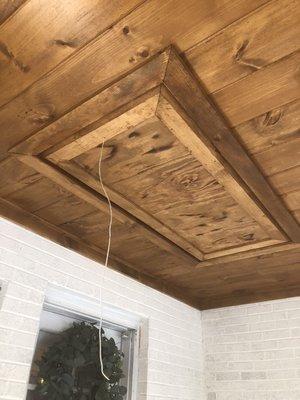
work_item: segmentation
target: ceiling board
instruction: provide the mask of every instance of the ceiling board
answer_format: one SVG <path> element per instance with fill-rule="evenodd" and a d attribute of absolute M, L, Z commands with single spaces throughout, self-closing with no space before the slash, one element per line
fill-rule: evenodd
<path fill-rule="evenodd" d="M 68 45 L 55 45 L 56 52 L 68 52 L 67 57 L 60 57 L 56 70 L 45 75 L 45 69 L 38 70 L 28 89 L 22 92 L 0 110 L 0 119 L 4 121 L 5 136 L 0 138 L 0 147 L 4 152 L 26 137 L 52 122 L 74 107 L 95 94 L 121 75 L 128 73 L 131 69 L 140 65 L 152 56 L 170 44 L 175 43 L 183 52 L 205 38 L 215 33 L 237 19 L 267 2 L 267 0 L 254 0 L 250 2 L 237 0 L 234 8 L 228 0 L 222 0 L 209 5 L 206 0 L 189 0 L 182 2 L 175 0 L 151 0 L 145 2 L 119 21 L 114 24 L 112 29 L 108 29 L 98 36 L 88 45 L 81 48 L 70 56 L 73 47 Z M 45 47 L 44 42 L 35 49 L 29 49 L 28 53 L 38 54 L 43 63 L 54 66 L 51 58 L 44 56 Z M 48 8 L 38 7 L 37 11 L 41 21 L 43 12 L 44 17 L 48 22 L 47 12 Z M 63 28 L 77 26 L 62 19 L 65 13 L 61 13 L 59 20 L 63 22 Z M 71 39 L 68 35 L 62 39 L 55 36 L 48 37 L 48 44 L 58 39 L 67 41 Z M 15 32 L 12 39 L 22 41 L 23 35 L 19 37 Z M 78 10 L 75 6 L 72 11 L 76 20 Z M 27 23 L 21 20 L 19 24 L 26 29 Z M 91 11 L 86 18 L 93 18 L 93 12 Z M 158 9 L 163 18 L 157 18 Z M 30 0 L 28 4 L 35 3 L 39 0 Z M 52 27 L 47 30 L 47 35 L 52 32 Z M 113 15 L 119 8 L 114 6 Z M 110 11 L 105 16 L 110 19 Z M 115 5 L 110 0 L 107 4 Z M 60 5 L 61 1 L 53 0 Z M 119 2 L 126 6 L 127 2 Z M 97 13 L 103 8 L 99 6 Z M 83 3 L 79 2 L 78 7 Z M 129 28 L 129 33 L 125 28 Z"/>
<path fill-rule="evenodd" d="M 299 155 L 299 90 L 298 67 L 299 6 L 295 0 L 259 0 L 252 2 L 236 1 L 234 6 L 226 0 L 207 6 L 207 2 L 168 0 L 162 4 L 157 0 L 118 2 L 89 0 L 74 3 L 72 9 L 53 0 L 42 6 L 35 0 L 28 0 L 0 26 L 1 41 L 0 60 L 2 106 L 0 110 L 0 180 L 0 214 L 72 249 L 103 263 L 107 238 L 107 206 L 98 178 L 99 147 L 104 139 L 103 178 L 114 204 L 114 241 L 110 266 L 144 283 L 177 297 L 198 308 L 221 306 L 299 294 L 300 261 L 297 242 L 299 238 Z M 188 68 L 172 50 L 163 50 L 173 42 L 191 64 Z M 152 103 L 146 114 L 142 110 L 147 100 Z"/>

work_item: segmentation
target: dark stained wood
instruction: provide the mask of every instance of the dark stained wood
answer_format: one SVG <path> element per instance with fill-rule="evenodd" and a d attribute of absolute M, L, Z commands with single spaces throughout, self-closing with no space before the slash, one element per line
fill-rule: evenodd
<path fill-rule="evenodd" d="M 227 0 L 222 0 L 209 5 L 206 0 L 187 0 L 183 2 L 175 0 L 151 0 L 145 2 L 134 11 L 107 30 L 87 46 L 68 57 L 66 61 L 59 64 L 57 68 L 40 80 L 40 72 L 35 75 L 35 83 L 0 110 L 0 117 L 4 134 L 0 138 L 0 148 L 5 151 L 32 134 L 55 120 L 102 89 L 118 77 L 144 62 L 158 52 L 172 43 L 176 43 L 180 49 L 184 51 L 210 35 L 263 4 L 268 0 L 255 0 L 248 2 L 241 0 L 237 1 L 233 9 Z M 55 45 L 55 54 L 63 52 L 73 52 L 72 46 L 65 46 Z M 51 65 L 56 64 L 42 53 L 42 60 Z M 45 51 L 44 41 L 42 47 L 37 49 L 37 55 Z M 68 24 L 68 29 L 76 29 L 78 24 Z M 31 65 L 32 61 L 23 59 L 21 63 Z M 129 34 L 124 34 L 123 27 L 129 27 Z M 61 38 L 51 36 L 50 43 Z M 67 35 L 61 39 L 67 42 L 71 37 Z M 93 13 L 87 15 L 88 26 Z M 165 17 L 161 19 L 156 16 L 158 12 Z M 44 9 L 37 8 L 37 12 L 42 13 Z M 113 15 L 119 8 L 113 7 Z M 96 15 L 102 11 L 101 5 Z M 67 23 L 63 19 L 63 28 Z M 51 26 L 48 32 L 54 31 Z M 63 2 L 52 0 L 59 4 Z M 106 17 L 111 18 L 109 12 Z M 30 0 L 29 5 L 35 0 Z M 120 4 L 128 4 L 121 1 Z M 107 5 L 115 3 L 107 2 Z M 61 56 L 58 61 L 62 60 Z"/>
<path fill-rule="evenodd" d="M 235 82 L 297 51 L 299 47 L 298 40 L 300 33 L 299 21 L 300 17 L 300 8 L 297 0 L 275 0 L 267 3 L 253 12 L 248 14 L 245 18 L 239 19 L 222 30 L 185 52 L 186 57 L 209 92 L 214 92 Z"/>
<path fill-rule="evenodd" d="M 0 24 L 4 23 L 12 14 L 22 6 L 22 4 L 26 2 L 26 0 L 0 0 Z"/>
<path fill-rule="evenodd" d="M 106 189 L 109 194 L 111 201 L 127 211 L 138 219 L 162 234 L 180 247 L 184 249 L 195 257 L 201 260 L 203 259 L 203 253 L 195 246 L 194 246 L 179 235 L 178 235 L 176 231 L 171 229 L 156 218 L 151 216 L 151 214 L 146 212 L 139 206 L 113 189 L 106 187 Z M 99 181 L 76 163 L 72 162 L 66 162 L 60 165 L 63 169 L 89 187 L 103 195 L 103 191 L 99 184 Z"/>
<path fill-rule="evenodd" d="M 167 58 L 165 53 L 155 57 L 143 66 L 109 86 L 98 94 L 72 110 L 54 122 L 14 147 L 12 151 L 18 153 L 24 153 L 36 155 L 42 153 L 51 148 L 58 143 L 60 144 L 69 138 L 73 138 L 86 133 L 87 128 L 92 130 L 99 126 L 105 116 L 111 114 L 113 111 L 118 110 L 141 96 L 146 92 L 150 91 L 161 84 L 163 78 L 165 73 Z"/>
<path fill-rule="evenodd" d="M 0 64 L 0 84 L 1 88 L 0 99 L 0 105 L 5 104 L 62 61 L 110 27 L 114 23 L 123 17 L 144 1 L 142 0 L 97 0 L 82 1 L 70 3 L 66 1 L 54 0 L 48 0 L 46 5 L 42 4 L 40 0 L 29 0 L 24 5 L 0 30 L 1 43 L 0 50 L 6 57 L 6 61 Z M 35 118 L 43 118 L 38 113 Z"/>
<path fill-rule="evenodd" d="M 249 1 L 165 0 L 88 0 L 71 3 L 51 0 L 42 4 L 39 0 L 0 1 L 0 199 L 0 214 L 46 237 L 102 263 L 107 245 L 107 206 L 98 180 L 99 145 L 105 140 L 102 170 L 104 181 L 114 203 L 113 236 L 111 266 L 121 272 L 199 308 L 209 308 L 300 295 L 300 245 L 292 242 L 299 240 L 300 202 L 299 103 L 299 3 L 295 0 L 259 0 Z M 162 121 L 161 105 L 165 99 L 180 115 L 167 123 Z M 169 46 L 173 44 L 190 64 L 187 68 Z M 156 95 L 155 101 L 145 114 L 142 104 Z M 19 160 L 27 156 L 27 164 Z M 287 241 L 283 244 L 281 232 Z M 19 153 L 19 159 L 11 153 Z"/>
<path fill-rule="evenodd" d="M 298 67 L 300 60 L 300 52 L 297 51 L 252 74 L 247 76 L 232 84 L 215 92 L 212 97 L 216 103 L 223 112 L 231 126 L 236 126 L 257 116 L 296 100 L 299 98 L 299 76 Z"/>
<path fill-rule="evenodd" d="M 180 107 L 172 98 L 167 92 L 161 91 L 166 98 L 161 97 L 157 111 L 157 115 L 161 118 L 163 122 L 171 131 L 192 153 L 203 165 L 206 169 L 245 210 L 269 233 L 272 238 L 279 239 L 283 239 L 283 237 L 274 224 L 269 219 L 260 207 L 249 194 L 249 190 L 239 178 L 226 161 L 227 155 L 223 158 L 221 152 L 221 157 L 214 147 L 209 141 L 207 136 L 203 135 L 201 130 L 199 131 L 195 125 L 188 117 Z M 216 132 L 218 128 L 215 128 L 214 123 L 215 120 L 211 119 L 209 128 L 211 131 Z M 240 157 L 247 156 L 241 148 Z M 193 129 L 189 126 L 193 125 Z M 235 150 L 232 147 L 232 152 Z M 187 123 L 188 119 L 189 125 Z"/>
<path fill-rule="evenodd" d="M 164 84 L 198 126 L 201 132 L 216 148 L 228 163 L 232 166 L 253 192 L 258 199 L 290 238 L 294 241 L 300 241 L 300 227 L 283 205 L 256 166 L 227 126 L 226 122 L 222 116 L 213 105 L 201 87 L 193 78 L 185 64 L 180 59 L 175 52 L 171 52 L 166 75 L 164 80 Z"/>
<path fill-rule="evenodd" d="M 70 192 L 87 202 L 97 209 L 103 212 L 108 213 L 107 203 L 105 197 L 90 190 L 78 181 L 58 168 L 51 164 L 41 160 L 37 156 L 17 155 L 18 159 L 38 172 L 50 179 L 63 188 L 62 190 Z M 147 225 L 141 223 L 137 226 L 141 229 L 141 234 L 145 235 L 156 244 L 166 250 L 191 263 L 195 263 L 198 261 L 188 253 L 158 233 Z M 139 221 L 129 213 L 113 203 L 114 217 L 119 221 L 128 226 L 139 223 Z"/>

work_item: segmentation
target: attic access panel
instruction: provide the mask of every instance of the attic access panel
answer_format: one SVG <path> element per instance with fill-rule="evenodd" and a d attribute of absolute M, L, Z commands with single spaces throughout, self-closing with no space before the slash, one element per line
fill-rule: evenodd
<path fill-rule="evenodd" d="M 167 249 L 174 246 L 195 261 L 203 260 L 300 239 L 299 227 L 240 144 L 215 106 L 207 97 L 200 84 L 172 48 L 157 56 L 135 71 L 113 83 L 101 92 L 14 148 L 12 152 L 23 162 L 68 190 L 73 194 L 104 211 L 107 209 L 98 181 L 99 146 L 105 141 L 105 151 L 103 165 L 103 177 L 114 205 L 114 214 L 117 220 L 126 225 L 141 223 L 147 229 L 143 231 L 153 242 L 157 241 Z"/>

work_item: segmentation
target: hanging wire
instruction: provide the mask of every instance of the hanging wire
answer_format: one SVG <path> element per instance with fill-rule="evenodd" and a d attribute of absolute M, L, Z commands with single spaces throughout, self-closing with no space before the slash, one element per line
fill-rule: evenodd
<path fill-rule="evenodd" d="M 103 140 L 100 153 L 98 168 L 99 179 L 102 191 L 103 191 L 108 203 L 109 213 L 108 239 L 108 242 L 105 263 L 105 267 L 107 267 L 108 263 L 111 245 L 112 229 L 113 215 L 111 202 L 108 194 L 103 183 L 101 171 L 102 162 L 104 145 L 105 142 Z M 109 381 L 109 378 L 105 375 L 104 370 L 102 352 L 102 336 L 103 314 L 103 307 L 102 288 L 101 286 L 100 296 L 100 300 L 101 314 L 99 330 L 99 354 L 101 373 L 104 378 Z"/>

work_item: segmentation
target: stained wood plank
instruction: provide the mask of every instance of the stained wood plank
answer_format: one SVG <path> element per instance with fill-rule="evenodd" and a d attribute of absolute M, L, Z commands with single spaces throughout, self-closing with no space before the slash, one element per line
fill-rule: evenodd
<path fill-rule="evenodd" d="M 54 203 L 61 199 L 64 199 L 68 197 L 69 193 L 66 189 L 41 175 L 40 178 L 27 186 L 15 191 L 5 195 L 5 199 L 16 204 L 30 212 L 34 212 L 42 208 L 49 206 Z"/>
<path fill-rule="evenodd" d="M 96 211 L 100 214 L 98 210 L 97 210 L 88 203 L 82 200 L 76 196 L 70 194 L 66 197 L 64 197 L 52 203 L 45 207 L 39 208 L 34 214 L 43 219 L 55 225 L 61 225 L 71 221 L 82 216 Z M 104 213 L 104 217 L 105 222 L 108 223 L 107 217 Z M 107 224 L 106 225 L 107 230 Z M 104 248 L 104 246 L 101 247 Z"/>
<path fill-rule="evenodd" d="M 154 217 L 152 217 L 150 213 L 145 212 L 141 207 L 129 200 L 116 191 L 106 187 L 108 193 L 112 202 L 127 210 L 131 214 L 155 230 L 162 234 L 180 247 L 184 249 L 195 257 L 201 260 L 203 256 L 202 252 L 195 246 L 185 240 L 173 230 Z M 70 162 L 66 162 L 59 165 L 67 172 L 81 181 L 94 190 L 102 194 L 103 196 L 103 191 L 99 184 L 99 181 L 86 171 L 75 163 Z"/>
<path fill-rule="evenodd" d="M 214 177 L 247 212 L 251 216 L 274 238 L 283 240 L 283 238 L 277 228 L 251 197 L 244 185 L 241 181 L 222 158 L 218 154 L 208 140 L 198 130 L 196 126 L 194 132 L 183 118 L 183 111 L 176 107 L 175 103 L 170 104 L 171 98 L 169 95 L 168 100 L 161 97 L 157 111 L 157 114 L 171 131 L 185 146 L 191 150 L 193 154 Z M 173 107 L 174 104 L 176 111 Z"/>
<path fill-rule="evenodd" d="M 300 191 L 300 166 L 286 170 L 281 171 L 269 177 L 269 180 L 272 185 L 277 191 L 279 193 L 282 195 L 289 193 L 289 192 Z"/>
<path fill-rule="evenodd" d="M 225 115 L 231 126 L 236 126 L 268 111 L 299 99 L 299 74 L 298 67 L 300 60 L 300 52 L 298 51 L 250 75 L 214 93 L 212 97 L 216 103 Z"/>
<path fill-rule="evenodd" d="M 292 138 L 281 144 L 275 145 L 268 149 L 264 151 L 258 153 L 254 155 L 254 158 L 257 162 L 263 172 L 266 176 L 271 176 L 276 174 L 285 170 L 291 169 L 300 166 L 300 134 L 298 134 L 296 138 Z M 276 160 L 276 162 L 273 161 Z"/>
<path fill-rule="evenodd" d="M 300 227 L 276 195 L 261 173 L 230 130 L 224 119 L 208 98 L 200 86 L 190 73 L 188 69 L 174 52 L 171 52 L 170 58 L 164 84 L 182 106 L 190 117 L 195 121 L 202 134 L 213 144 L 223 157 L 235 170 L 239 176 L 243 179 L 254 194 L 290 238 L 295 241 L 300 241 Z M 259 70 L 256 75 L 260 73 Z"/>
<path fill-rule="evenodd" d="M 26 0 L 0 0 L 0 24 L 4 23 L 10 16 L 24 4 Z"/>
<path fill-rule="evenodd" d="M 299 135 L 300 117 L 300 101 L 299 99 L 292 102 L 270 110 L 235 127 L 235 131 L 247 150 L 251 154 L 255 154 L 266 150 L 273 146 L 283 144 L 290 139 L 292 140 Z"/>
<path fill-rule="evenodd" d="M 90 243 L 86 243 L 80 238 L 67 232 L 60 228 L 53 225 L 17 206 L 3 199 L 0 199 L 0 214 L 1 216 L 29 229 L 36 233 L 53 241 L 71 250 L 78 252 L 87 257 L 103 264 L 105 255 L 98 247 Z M 140 282 L 160 291 L 168 294 L 192 306 L 196 307 L 198 304 L 197 299 L 193 298 L 185 291 L 173 285 L 169 285 L 166 281 L 146 274 L 127 265 L 123 260 L 115 259 L 111 256 L 109 267 L 127 275 Z"/>
<path fill-rule="evenodd" d="M 105 198 L 99 194 L 97 194 L 93 191 L 90 190 L 75 179 L 69 175 L 65 174 L 58 168 L 34 156 L 17 155 L 18 159 L 27 165 L 35 169 L 40 173 L 72 193 L 101 211 L 107 213 L 108 209 Z M 189 254 L 161 235 L 146 225 L 141 223 L 138 225 L 141 233 L 163 249 L 177 255 L 177 256 L 182 258 L 188 262 L 195 263 L 198 261 Z M 115 205 L 113 205 L 114 215 L 116 219 L 128 226 L 140 223 L 135 218 L 126 211 Z"/>
<path fill-rule="evenodd" d="M 26 166 L 22 163 L 16 160 L 15 157 L 10 156 L 0 161 L 0 196 L 4 197 L 8 194 L 24 188 L 33 183 L 40 180 L 41 176 L 34 170 Z"/>
<path fill-rule="evenodd" d="M 64 146 L 53 152 L 48 157 L 50 160 L 56 163 L 72 159 L 86 151 L 91 149 L 119 134 L 133 129 L 142 124 L 146 124 L 149 119 L 154 117 L 158 101 L 159 95 L 155 93 L 155 95 L 138 104 L 115 118 L 111 117 L 107 123 L 102 124 L 97 128 L 93 130 L 81 137 L 72 141 Z"/>
<path fill-rule="evenodd" d="M 257 249 L 251 249 L 244 252 L 240 252 L 233 254 L 229 254 L 218 256 L 214 258 L 203 260 L 194 268 L 192 272 L 188 272 L 181 268 L 165 269 L 161 277 L 168 277 L 183 279 L 188 279 L 187 273 L 191 274 L 191 276 L 196 276 L 197 270 L 201 269 L 206 275 L 204 276 L 210 276 L 210 268 L 212 267 L 213 274 L 220 270 L 225 265 L 230 265 L 233 271 L 233 265 L 242 273 L 243 269 L 242 264 L 243 260 L 247 260 L 246 269 L 255 268 L 258 262 L 267 258 L 271 255 L 276 259 L 280 259 L 281 255 L 280 253 L 287 254 L 291 254 L 292 262 L 298 261 L 298 254 L 300 250 L 300 244 L 294 243 L 283 243 L 281 244 L 273 245 Z M 214 282 L 213 278 L 210 282 Z M 201 282 L 205 283 L 205 279 Z M 251 259 L 253 262 L 251 265 Z"/>
<path fill-rule="evenodd" d="M 113 223 L 113 240 L 111 244 L 111 254 L 117 254 L 119 258 L 126 260 L 127 263 L 145 273 L 150 273 L 154 276 L 165 268 L 170 268 L 174 266 L 185 268 L 190 266 L 177 257 L 168 253 L 148 240 L 145 236 L 141 235 L 138 226 L 132 226 L 129 228 L 115 221 Z M 60 226 L 62 228 L 81 237 L 86 241 L 102 248 L 106 248 L 108 236 L 107 233 L 107 226 L 108 220 L 98 212 L 94 212 L 77 218 Z M 128 251 L 128 249 L 134 249 L 134 251 Z"/>
<path fill-rule="evenodd" d="M 213 92 L 273 63 L 299 49 L 299 43 L 300 29 L 299 25 L 300 15 L 300 8 L 297 0 L 275 0 L 266 4 L 243 18 L 239 19 L 216 34 L 188 50 L 185 55 L 195 71 L 199 76 L 209 92 Z"/>
<path fill-rule="evenodd" d="M 168 58 L 166 53 L 162 53 L 155 57 L 147 63 L 131 73 L 109 86 L 98 94 L 72 110 L 54 122 L 30 137 L 12 149 L 13 152 L 37 155 L 46 151 L 53 151 L 53 147 L 59 143 L 63 143 L 68 139 L 72 140 L 87 133 L 86 131 L 95 129 L 103 123 L 104 118 L 112 113 L 116 110 L 125 112 L 129 107 L 125 108 L 127 103 L 133 104 L 134 100 L 156 88 L 162 82 Z"/>
<path fill-rule="evenodd" d="M 134 132 L 118 135 L 105 144 L 102 166 L 103 181 L 128 200 L 138 206 L 173 231 L 176 230 L 180 236 L 204 251 L 210 251 L 216 246 L 215 250 L 221 248 L 258 242 L 269 237 L 224 190 L 221 186 L 191 154 L 189 149 L 179 142 L 169 130 L 158 121 L 152 121 L 144 126 L 135 128 Z M 98 174 L 99 149 L 92 149 L 75 158 L 74 162 L 83 168 L 97 180 Z M 89 181 L 87 176 L 83 181 Z"/>
<path fill-rule="evenodd" d="M 151 0 L 146 2 L 101 35 L 88 46 L 72 55 L 64 62 L 60 63 L 55 70 L 33 84 L 19 96 L 2 108 L 0 115 L 4 134 L 0 139 L 0 147 L 3 152 L 12 147 L 23 139 L 54 121 L 75 106 L 90 98 L 119 76 L 139 65 L 171 43 L 175 43 L 183 51 L 266 2 L 266 0 L 256 0 L 249 2 L 238 0 L 233 8 L 229 0 L 222 0 L 208 5 L 207 0 L 189 0 L 182 2 L 175 0 L 167 0 L 162 3 L 160 0 Z M 55 46 L 57 52 L 66 51 L 65 46 Z M 129 28 L 128 34 L 124 34 L 124 28 Z M 70 36 L 66 37 L 62 40 L 69 40 Z M 159 13 L 164 18 L 157 18 Z M 63 20 L 64 29 L 67 23 Z M 46 62 L 50 63 L 49 59 L 45 57 Z M 129 2 L 119 2 L 125 5 Z M 22 60 L 23 64 L 29 63 Z M 43 42 L 42 49 L 45 47 Z M 106 4 L 115 4 L 110 2 Z"/>
<path fill-rule="evenodd" d="M 0 84 L 1 88 L 0 99 L 0 105 L 5 104 L 62 61 L 100 34 L 143 2 L 142 0 L 112 0 L 63 1 L 57 0 L 49 0 L 43 5 L 40 0 L 30 0 L 4 25 L 0 29 L 1 45 L 0 50 L 5 62 L 0 63 Z"/>

